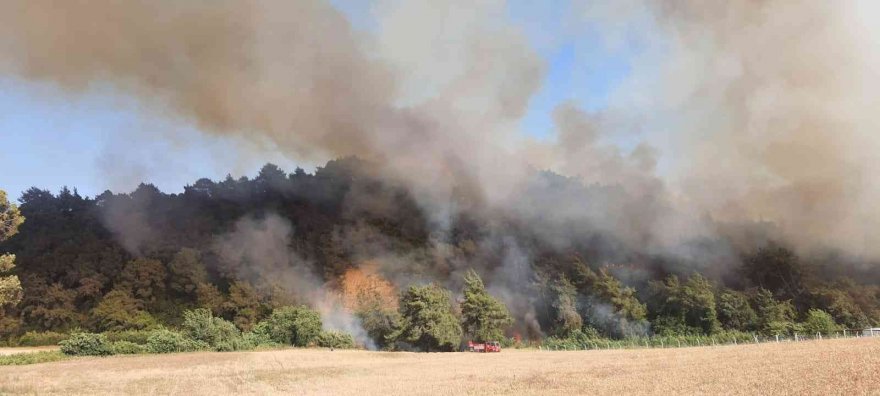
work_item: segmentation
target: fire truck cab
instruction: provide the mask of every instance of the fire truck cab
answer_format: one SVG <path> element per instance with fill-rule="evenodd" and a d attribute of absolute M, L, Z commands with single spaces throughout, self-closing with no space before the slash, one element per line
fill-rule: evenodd
<path fill-rule="evenodd" d="M 468 351 L 473 352 L 501 352 L 501 344 L 497 341 L 491 341 L 484 343 L 476 343 L 472 341 L 468 341 Z"/>

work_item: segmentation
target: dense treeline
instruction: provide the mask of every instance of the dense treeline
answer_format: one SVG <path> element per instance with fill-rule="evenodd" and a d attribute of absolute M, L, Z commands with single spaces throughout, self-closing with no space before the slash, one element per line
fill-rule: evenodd
<path fill-rule="evenodd" d="M 316 303 L 314 290 L 329 290 L 357 321 L 374 346 L 452 349 L 464 338 L 623 337 L 642 335 L 715 334 L 723 330 L 783 334 L 799 331 L 832 331 L 838 327 L 859 328 L 880 323 L 880 288 L 872 282 L 872 266 L 855 276 L 832 258 L 805 260 L 783 246 L 765 240 L 737 253 L 737 265 L 723 270 L 695 271 L 693 266 L 669 264 L 671 259 L 617 247 L 612 238 L 596 233 L 573 234 L 565 245 L 549 241 L 528 220 L 486 211 L 462 192 L 451 197 L 456 207 L 442 222 L 402 186 L 382 177 L 369 163 L 350 158 L 332 161 L 312 174 L 299 169 L 289 174 L 273 165 L 265 165 L 254 179 L 199 180 L 179 194 L 166 194 L 145 183 L 129 194 L 104 193 L 90 199 L 66 188 L 56 194 L 33 187 L 21 196 L 19 210 L 26 220 L 0 248 L 15 255 L 14 269 L 24 291 L 20 302 L 3 304 L 0 337 L 15 337 L 30 331 L 68 332 L 74 329 L 113 332 L 183 325 L 187 311 L 199 308 L 233 324 L 239 332 L 251 332 L 281 307 Z M 553 179 L 543 189 L 569 189 L 578 182 L 547 173 L 537 176 Z M 443 306 L 448 300 L 449 310 L 421 311 L 425 304 Z M 533 206 L 535 197 L 523 197 Z M 430 335 L 426 328 L 442 330 Z"/>

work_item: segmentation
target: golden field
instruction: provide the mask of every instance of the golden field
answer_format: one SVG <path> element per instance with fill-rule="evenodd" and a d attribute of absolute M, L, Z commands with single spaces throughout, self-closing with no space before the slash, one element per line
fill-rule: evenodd
<path fill-rule="evenodd" d="M 880 339 L 862 338 L 791 343 L 685 348 L 551 352 L 531 350 L 507 350 L 497 354 L 457 353 L 401 353 L 304 349 L 225 353 L 193 353 L 83 358 L 25 366 L 0 366 L 0 394 L 113 394 L 246 395 L 284 394 L 368 395 L 459 394 L 554 394 L 561 395 L 584 394 L 817 394 L 880 394 Z"/>

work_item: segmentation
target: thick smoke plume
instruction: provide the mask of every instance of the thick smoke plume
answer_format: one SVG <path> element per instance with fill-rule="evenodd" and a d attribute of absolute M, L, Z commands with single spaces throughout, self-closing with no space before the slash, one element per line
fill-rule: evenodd
<path fill-rule="evenodd" d="M 617 241 L 604 252 L 612 261 L 620 250 L 672 256 L 710 267 L 729 262 L 732 250 L 725 245 L 707 252 L 693 249 L 688 241 L 723 237 L 734 245 L 745 238 L 742 225 L 774 222 L 773 236 L 805 252 L 832 248 L 872 259 L 880 255 L 880 241 L 874 232 L 880 224 L 880 213 L 872 208 L 880 198 L 877 108 L 880 29 L 876 28 L 877 8 L 869 1 L 658 1 L 572 2 L 573 23 L 597 30 L 612 47 L 633 41 L 640 50 L 632 56 L 631 75 L 613 92 L 607 109 L 591 113 L 567 102 L 553 113 L 557 134 L 554 141 L 524 139 L 518 125 L 540 84 L 546 68 L 521 31 L 507 21 L 505 0 L 377 1 L 373 6 L 378 27 L 368 32 L 354 30 L 348 20 L 326 0 L 191 1 L 101 1 L 6 0 L 0 13 L 0 70 L 27 79 L 53 82 L 75 94 L 103 82 L 137 97 L 156 114 L 196 124 L 204 133 L 238 136 L 281 151 L 298 161 L 319 161 L 353 154 L 379 164 L 384 173 L 407 186 L 427 211 L 440 243 L 454 215 L 465 210 L 521 219 L 549 242 L 564 249 L 574 236 L 606 235 Z M 527 252 L 504 260 L 511 269 L 494 274 L 488 284 L 517 310 L 520 305 L 514 292 L 518 278 L 527 276 Z M 537 177 L 541 168 L 581 180 L 585 189 L 560 191 L 547 188 L 557 176 Z M 243 228 L 272 228 L 267 224 L 243 224 Z M 230 255 L 242 254 L 255 246 L 249 243 Z"/>
<path fill-rule="evenodd" d="M 288 244 L 294 231 L 287 220 L 275 214 L 270 214 L 261 219 L 247 217 L 238 221 L 232 231 L 215 239 L 215 250 L 227 272 L 231 272 L 234 278 L 244 280 L 255 286 L 261 295 L 270 295 L 287 303 L 305 304 L 319 310 L 325 328 L 345 331 L 353 335 L 358 343 L 372 349 L 376 348 L 351 310 L 346 307 L 344 299 L 324 286 L 324 282 L 316 275 L 313 266 L 295 253 Z"/>

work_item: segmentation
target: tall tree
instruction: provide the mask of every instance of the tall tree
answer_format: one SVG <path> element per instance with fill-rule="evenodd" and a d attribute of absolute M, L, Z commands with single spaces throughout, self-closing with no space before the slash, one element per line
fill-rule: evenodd
<path fill-rule="evenodd" d="M 758 317 L 758 322 L 760 330 L 766 334 L 773 335 L 783 335 L 792 333 L 798 329 L 797 325 L 795 322 L 796 312 L 793 305 L 789 300 L 783 301 L 776 300 L 773 296 L 773 293 L 765 289 L 759 289 L 753 299 L 753 304 L 755 305 Z"/>
<path fill-rule="evenodd" d="M 711 282 L 702 276 L 695 273 L 688 278 L 684 283 L 680 282 L 677 276 L 672 275 L 662 282 L 656 281 L 652 282 L 650 286 L 653 296 L 655 320 L 653 322 L 656 332 L 663 334 L 688 333 L 696 333 L 711 334 L 720 330 L 713 286 Z"/>
<path fill-rule="evenodd" d="M 18 227 L 23 223 L 24 219 L 16 205 L 12 204 L 8 201 L 6 192 L 0 189 L 0 241 L 4 241 L 18 232 Z M 21 301 L 22 297 L 22 290 L 21 283 L 18 277 L 14 275 L 8 276 L 0 276 L 0 309 L 8 305 L 14 305 Z M 14 267 L 15 255 L 9 254 L 0 255 L 0 274 L 11 271 Z M 0 314 L 4 314 L 1 310 Z"/>
<path fill-rule="evenodd" d="M 462 323 L 465 334 L 480 342 L 497 340 L 503 337 L 505 329 L 512 323 L 512 319 L 505 305 L 488 293 L 481 278 L 474 270 L 470 270 L 465 276 L 464 300 L 461 305 Z"/>
<path fill-rule="evenodd" d="M 399 307 L 401 318 L 400 329 L 393 335 L 397 340 L 405 342 L 417 347 L 427 352 L 434 351 L 452 351 L 460 344 L 462 334 L 460 325 L 452 310 L 452 304 L 450 292 L 435 284 L 423 286 L 412 286 L 402 294 Z"/>
<path fill-rule="evenodd" d="M 645 328 L 646 320 L 647 307 L 637 299 L 635 289 L 625 286 L 604 268 L 594 271 L 576 257 L 573 266 L 572 283 L 578 291 L 578 307 L 582 317 L 588 325 L 611 337 L 624 337 Z"/>
<path fill-rule="evenodd" d="M 751 306 L 748 297 L 743 293 L 733 290 L 728 289 L 719 294 L 717 304 L 717 308 L 719 320 L 724 328 L 730 330 L 753 330 L 757 324 L 757 315 Z"/>
<path fill-rule="evenodd" d="M 583 320 L 578 312 L 577 305 L 577 290 L 564 275 L 553 285 L 552 290 L 554 294 L 552 305 L 554 313 L 555 325 L 555 333 L 559 336 L 564 337 L 568 336 L 574 332 L 582 329 L 583 324 Z"/>

